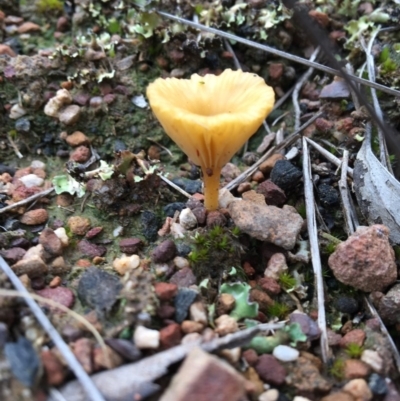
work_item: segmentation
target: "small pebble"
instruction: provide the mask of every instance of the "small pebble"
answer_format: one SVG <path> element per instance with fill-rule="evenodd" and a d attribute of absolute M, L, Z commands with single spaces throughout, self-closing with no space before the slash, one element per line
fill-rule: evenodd
<path fill-rule="evenodd" d="M 186 258 L 179 256 L 177 256 L 173 259 L 174 265 L 177 269 L 182 269 L 186 267 L 189 267 L 189 262 Z"/>
<path fill-rule="evenodd" d="M 192 289 L 186 288 L 180 288 L 174 300 L 174 305 L 176 310 L 175 313 L 175 319 L 179 324 L 186 318 L 189 309 L 191 305 L 197 297 L 198 293 Z M 179 272 L 181 272 L 185 269 L 183 269 Z"/>
<path fill-rule="evenodd" d="M 31 210 L 24 213 L 20 220 L 22 224 L 31 225 L 37 225 L 45 223 L 48 219 L 48 214 L 47 210 L 43 209 L 33 209 L 35 210 Z"/>
<path fill-rule="evenodd" d="M 113 267 L 120 275 L 124 275 L 129 271 L 135 269 L 140 266 L 140 259 L 138 255 L 125 256 L 125 255 L 120 258 L 116 258 L 113 262 Z"/>
<path fill-rule="evenodd" d="M 178 289 L 177 285 L 172 283 L 159 282 L 154 284 L 154 288 L 156 296 L 157 296 L 160 301 L 171 301 L 176 295 L 178 291 Z"/>
<path fill-rule="evenodd" d="M 382 358 L 377 351 L 367 349 L 365 350 L 364 350 L 361 356 L 361 360 L 374 370 L 374 371 L 379 373 L 382 372 L 384 362 Z"/>
<path fill-rule="evenodd" d="M 371 391 L 368 386 L 367 382 L 363 379 L 362 378 L 358 378 L 350 381 L 343 387 L 343 391 L 344 391 L 352 395 L 355 399 L 360 400 L 367 401 L 372 400 L 373 396 L 372 392 Z"/>
<path fill-rule="evenodd" d="M 204 327 L 204 326 L 202 323 L 196 322 L 190 320 L 186 320 L 181 323 L 181 328 L 182 332 L 186 334 L 195 333 L 200 333 L 203 331 Z"/>
<path fill-rule="evenodd" d="M 44 182 L 43 178 L 41 178 L 34 174 L 28 174 L 18 179 L 28 188 L 31 188 L 36 186 L 38 187 L 42 186 Z"/>
<path fill-rule="evenodd" d="M 156 330 L 149 329 L 143 326 L 138 326 L 134 333 L 133 339 L 135 344 L 138 349 L 157 349 L 160 344 L 160 332 Z"/>
<path fill-rule="evenodd" d="M 207 313 L 203 303 L 201 302 L 194 302 L 190 307 L 189 312 L 190 310 L 190 319 L 193 321 L 201 323 L 206 326 L 208 324 Z"/>
<path fill-rule="evenodd" d="M 66 247 L 69 245 L 69 239 L 66 233 L 66 231 L 64 227 L 60 227 L 55 230 L 54 231 L 54 232 L 58 237 L 60 239 L 63 246 Z"/>
<path fill-rule="evenodd" d="M 231 317 L 230 316 L 225 314 L 220 316 L 216 319 L 215 320 L 216 327 L 215 331 L 221 336 L 223 336 L 238 331 L 238 324 L 235 318 Z"/>
<path fill-rule="evenodd" d="M 84 236 L 89 230 L 91 226 L 90 220 L 87 218 L 79 216 L 73 216 L 68 219 L 67 223 L 70 229 L 73 234 Z"/>
<path fill-rule="evenodd" d="M 266 391 L 259 395 L 258 400 L 259 401 L 278 401 L 279 397 L 279 391 L 276 389 L 270 389 Z"/>
<path fill-rule="evenodd" d="M 58 117 L 61 123 L 65 124 L 66 125 L 72 125 L 76 123 L 79 120 L 81 108 L 77 105 L 70 105 L 60 111 Z"/>
<path fill-rule="evenodd" d="M 197 220 L 191 209 L 187 208 L 186 208 L 181 211 L 181 212 L 179 216 L 179 221 L 181 225 L 184 229 L 189 230 L 194 229 L 197 225 Z"/>
<path fill-rule="evenodd" d="M 296 360 L 299 356 L 299 352 L 298 350 L 288 346 L 284 345 L 279 345 L 274 348 L 273 352 L 273 356 L 279 360 L 283 362 L 291 362 Z"/>
<path fill-rule="evenodd" d="M 385 378 L 375 373 L 372 373 L 369 378 L 369 380 L 368 384 L 373 394 L 379 395 L 383 395 L 387 393 L 388 389 Z"/>
<path fill-rule="evenodd" d="M 166 240 L 161 243 L 153 250 L 152 254 L 152 258 L 153 262 L 158 263 L 162 263 L 167 262 L 173 258 L 176 254 L 176 247 L 175 243 L 171 240 Z"/>

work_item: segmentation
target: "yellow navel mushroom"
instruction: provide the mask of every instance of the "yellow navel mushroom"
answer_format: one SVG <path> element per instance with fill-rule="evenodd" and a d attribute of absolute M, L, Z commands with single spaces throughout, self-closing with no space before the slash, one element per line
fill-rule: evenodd
<path fill-rule="evenodd" d="M 227 69 L 218 76 L 208 74 L 203 77 L 196 74 L 192 75 L 190 79 L 158 78 L 147 87 L 147 95 L 152 110 L 168 135 L 196 165 L 200 166 L 203 174 L 204 186 L 205 206 L 207 210 L 214 210 L 218 208 L 218 195 L 221 169 L 243 145 L 257 130 L 274 106 L 274 90 L 267 85 L 263 79 L 255 74 Z"/>

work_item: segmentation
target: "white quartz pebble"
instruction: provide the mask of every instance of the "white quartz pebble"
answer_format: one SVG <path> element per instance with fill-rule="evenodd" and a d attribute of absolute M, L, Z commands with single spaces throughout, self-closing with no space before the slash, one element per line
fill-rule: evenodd
<path fill-rule="evenodd" d="M 66 231 L 64 227 L 60 227 L 55 230 L 54 231 L 54 232 L 61 241 L 63 246 L 66 247 L 69 245 L 69 239 L 66 233 Z"/>
<path fill-rule="evenodd" d="M 189 230 L 195 228 L 197 225 L 197 220 L 195 216 L 190 208 L 185 208 L 180 212 L 179 219 L 180 224 L 184 229 Z"/>
<path fill-rule="evenodd" d="M 273 349 L 273 356 L 277 359 L 283 362 L 289 362 L 297 360 L 299 356 L 299 352 L 297 349 L 284 345 L 279 345 Z"/>
<path fill-rule="evenodd" d="M 134 333 L 134 342 L 138 349 L 158 349 L 160 342 L 160 335 L 159 331 L 155 330 L 149 329 L 143 326 L 138 326 Z"/>
<path fill-rule="evenodd" d="M 26 186 L 24 187 L 30 188 L 36 186 L 41 187 L 39 186 L 43 185 L 44 180 L 35 174 L 29 174 L 19 178 L 19 180 Z"/>

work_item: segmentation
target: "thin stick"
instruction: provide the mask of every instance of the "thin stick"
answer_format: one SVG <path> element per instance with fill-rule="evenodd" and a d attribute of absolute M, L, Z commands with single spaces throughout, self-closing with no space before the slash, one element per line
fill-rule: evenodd
<path fill-rule="evenodd" d="M 228 40 L 226 39 L 224 39 L 224 44 L 226 48 L 232 55 L 235 67 L 238 70 L 242 69 L 241 65 L 235 53 Z"/>
<path fill-rule="evenodd" d="M 323 156 L 330 162 L 338 167 L 341 165 L 341 160 L 328 151 L 320 145 L 314 141 L 309 138 L 306 138 L 307 142 L 314 148 Z M 347 167 L 347 173 L 352 179 L 353 175 L 353 169 L 349 167 Z"/>
<path fill-rule="evenodd" d="M 171 151 L 166 147 L 162 145 L 156 141 L 148 137 L 149 138 L 145 138 L 149 141 L 155 144 L 164 150 L 172 157 L 173 157 L 173 155 Z"/>
<path fill-rule="evenodd" d="M 215 28 L 210 27 L 197 23 L 188 20 L 162 11 L 157 11 L 158 14 L 164 17 L 206 32 L 209 32 L 234 41 L 245 44 L 245 45 L 262 50 L 297 63 L 323 71 L 332 75 L 336 75 L 340 76 L 342 75 L 340 71 L 318 63 L 312 62 L 308 60 L 262 44 L 246 39 L 230 33 L 225 32 Z M 385 86 L 354 76 L 349 77 L 354 81 L 397 97 L 400 97 L 400 92 Z"/>
<path fill-rule="evenodd" d="M 48 189 L 43 191 L 39 193 L 33 195 L 27 198 L 13 204 L 0 209 L 0 214 L 3 213 L 7 212 L 20 206 L 22 206 L 39 198 L 46 196 L 55 190 L 53 189 L 55 188 L 50 188 Z"/>
<path fill-rule="evenodd" d="M 361 43 L 363 47 L 366 54 L 368 73 L 369 79 L 374 82 L 376 81 L 374 59 L 372 55 L 372 47 L 377 35 L 381 32 L 378 28 L 371 37 L 367 47 L 366 48 L 364 40 L 365 39 L 361 38 Z M 380 160 L 384 167 L 387 168 L 393 175 L 393 171 L 389 161 L 388 152 L 383 130 L 378 125 L 378 135 L 380 154 Z M 373 105 L 376 115 L 380 120 L 383 120 L 383 113 L 381 108 L 379 102 L 375 89 L 371 88 L 371 93 Z"/>
<path fill-rule="evenodd" d="M 295 85 L 295 87 L 292 94 L 292 98 L 293 106 L 295 114 L 295 120 L 294 129 L 297 130 L 300 126 L 300 121 L 301 111 L 298 100 L 300 91 L 304 84 L 309 78 L 315 69 L 311 66 L 300 78 Z M 318 55 L 320 50 L 319 45 L 314 51 L 310 57 L 308 61 L 314 61 Z"/>
<path fill-rule="evenodd" d="M 226 185 L 224 188 L 230 190 L 234 189 L 241 183 L 254 173 L 259 166 L 273 154 L 281 150 L 297 141 L 300 137 L 300 133 L 306 128 L 310 125 L 318 118 L 324 113 L 321 112 L 316 114 L 311 118 L 296 131 L 286 138 L 280 145 L 274 146 L 270 149 L 255 163 L 248 169 Z"/>
<path fill-rule="evenodd" d="M 316 282 L 318 311 L 318 325 L 321 331 L 320 343 L 323 362 L 327 363 L 330 356 L 330 352 L 328 343 L 325 311 L 324 290 L 321 261 L 320 257 L 318 239 L 318 233 L 315 214 L 313 185 L 311 175 L 311 165 L 309 157 L 308 142 L 304 136 L 302 140 L 303 152 L 303 169 L 304 191 L 305 201 L 306 205 L 307 225 L 310 243 L 311 257 Z"/>
<path fill-rule="evenodd" d="M 352 218 L 351 211 L 351 205 L 349 199 L 349 195 L 347 183 L 347 173 L 349 153 L 348 150 L 344 150 L 343 155 L 342 163 L 341 176 L 339 183 L 339 187 L 340 193 L 342 200 L 342 208 L 343 206 L 347 234 L 350 235 L 355 232 L 355 227 Z"/>
<path fill-rule="evenodd" d="M 24 299 L 43 328 L 48 334 L 65 359 L 86 392 L 89 398 L 94 401 L 105 401 L 102 395 L 78 361 L 73 353 L 44 313 L 37 303 L 34 301 L 29 293 L 22 283 L 2 257 L 0 255 L 0 267 L 4 272 L 17 290 Z"/>
<path fill-rule="evenodd" d="M 156 174 L 164 181 L 169 185 L 175 189 L 188 198 L 191 198 L 191 195 L 187 192 L 185 191 L 177 185 L 175 184 L 163 175 L 160 173 Z"/>
<path fill-rule="evenodd" d="M 11 137 L 11 136 L 9 133 L 7 136 L 8 141 L 10 142 L 11 146 L 13 149 L 18 158 L 23 158 L 23 156 L 19 150 L 18 147 Z"/>

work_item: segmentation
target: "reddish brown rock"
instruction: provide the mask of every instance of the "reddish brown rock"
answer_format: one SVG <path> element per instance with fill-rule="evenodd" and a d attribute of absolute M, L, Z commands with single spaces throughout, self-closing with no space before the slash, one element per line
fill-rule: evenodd
<path fill-rule="evenodd" d="M 175 256 L 177 251 L 175 243 L 172 240 L 168 239 L 159 244 L 153 251 L 152 254 L 152 258 L 153 262 L 158 263 L 164 263 L 170 260 Z"/>
<path fill-rule="evenodd" d="M 92 353 L 93 345 L 90 339 L 86 338 L 79 338 L 73 345 L 73 352 L 76 357 L 86 372 L 90 375 L 93 371 L 93 364 Z"/>
<path fill-rule="evenodd" d="M 41 360 L 44 368 L 47 384 L 51 386 L 57 386 L 63 383 L 65 379 L 66 375 L 66 370 L 61 362 L 53 352 L 49 350 L 43 350 L 41 353 Z"/>
<path fill-rule="evenodd" d="M 105 348 L 99 347 L 94 348 L 93 353 L 93 366 L 94 370 L 107 369 L 114 369 L 119 366 L 123 364 L 124 361 L 122 357 L 110 347 L 107 344 Z"/>
<path fill-rule="evenodd" d="M 33 209 L 35 210 L 31 210 L 24 213 L 20 220 L 22 224 L 29 225 L 37 225 L 45 223 L 48 219 L 48 214 L 47 210 L 43 209 Z"/>
<path fill-rule="evenodd" d="M 78 242 L 78 248 L 81 253 L 86 256 L 92 258 L 102 256 L 107 252 L 107 248 L 101 245 L 94 244 L 84 239 Z"/>
<path fill-rule="evenodd" d="M 93 238 L 98 235 L 103 231 L 103 227 L 99 227 L 99 226 L 91 229 L 86 233 L 85 237 L 89 239 Z"/>
<path fill-rule="evenodd" d="M 9 262 L 7 263 L 14 264 L 18 262 L 18 261 L 22 259 L 26 252 L 26 250 L 22 248 L 18 247 L 14 247 L 9 249 L 3 250 L 0 251 L 0 255 L 5 259 Z"/>
<path fill-rule="evenodd" d="M 178 288 L 176 284 L 172 283 L 159 282 L 154 284 L 154 289 L 156 294 L 160 301 L 169 301 L 173 299 L 176 295 L 178 291 Z"/>
<path fill-rule="evenodd" d="M 268 277 L 261 277 L 257 282 L 257 283 L 264 291 L 270 295 L 277 295 L 281 292 L 281 288 L 279 284 L 274 278 Z"/>
<path fill-rule="evenodd" d="M 37 294 L 45 298 L 50 299 L 70 309 L 74 303 L 75 299 L 74 293 L 68 288 L 64 287 L 57 287 L 55 288 L 46 288 L 42 290 L 37 291 Z M 49 306 L 54 310 L 58 310 L 53 307 Z"/>
<path fill-rule="evenodd" d="M 45 228 L 41 233 L 39 237 L 39 244 L 43 245 L 44 250 L 52 256 L 59 256 L 61 255 L 63 250 L 63 246 L 61 241 L 60 239 L 54 232 L 51 228 Z"/>
<path fill-rule="evenodd" d="M 165 349 L 170 348 L 179 344 L 180 344 L 182 338 L 182 334 L 180 326 L 178 323 L 173 323 L 169 325 L 160 330 L 160 344 L 163 349 Z"/>
<path fill-rule="evenodd" d="M 314 19 L 320 25 L 324 28 L 327 28 L 329 24 L 329 17 L 326 13 L 315 10 L 310 10 L 309 13 L 310 17 Z"/>
<path fill-rule="evenodd" d="M 254 366 L 257 362 L 258 360 L 258 356 L 255 350 L 251 349 L 246 349 L 248 350 L 243 351 L 242 356 L 245 360 L 250 366 Z"/>
<path fill-rule="evenodd" d="M 344 368 L 344 377 L 347 379 L 365 378 L 369 375 L 370 371 L 370 369 L 368 365 L 362 361 L 357 359 L 349 359 L 345 361 Z"/>
<path fill-rule="evenodd" d="M 318 118 L 314 123 L 317 130 L 322 133 L 327 133 L 332 129 L 334 124 L 330 121 L 324 118 Z"/>
<path fill-rule="evenodd" d="M 171 306 L 173 305 L 166 304 L 162 304 L 157 310 L 157 316 L 158 316 L 162 319 L 172 319 L 175 313 L 175 307 Z"/>
<path fill-rule="evenodd" d="M 85 146 L 79 146 L 71 153 L 70 158 L 71 160 L 76 162 L 79 163 L 84 163 L 90 159 L 91 153 L 89 148 Z"/>
<path fill-rule="evenodd" d="M 143 245 L 143 241 L 141 239 L 137 238 L 125 238 L 127 239 L 122 239 L 119 244 L 119 245 L 121 252 L 131 255 L 132 254 L 137 254 L 140 249 L 141 249 Z"/>
<path fill-rule="evenodd" d="M 29 33 L 34 32 L 40 31 L 41 29 L 39 25 L 32 22 L 24 22 L 19 26 L 17 30 L 19 34 Z"/>
<path fill-rule="evenodd" d="M 340 347 L 345 348 L 351 344 L 356 344 L 361 347 L 364 343 L 366 336 L 365 332 L 361 329 L 354 329 L 345 334 L 342 338 L 340 342 Z"/>
<path fill-rule="evenodd" d="M 258 303 L 259 307 L 260 310 L 264 313 L 268 313 L 268 310 L 271 305 L 273 305 L 274 302 L 268 294 L 260 290 L 256 289 L 252 289 L 250 292 L 250 300 Z"/>
<path fill-rule="evenodd" d="M 264 354 L 259 357 L 257 362 L 254 366 L 258 374 L 265 382 L 274 386 L 279 386 L 284 384 L 286 376 L 286 369 L 273 355 Z"/>
<path fill-rule="evenodd" d="M 283 190 L 280 188 L 270 180 L 267 180 L 258 185 L 256 192 L 263 195 L 267 204 L 280 207 L 286 202 L 286 196 Z"/>
<path fill-rule="evenodd" d="M 279 80 L 281 77 L 283 73 L 284 69 L 284 65 L 281 63 L 271 63 L 268 68 L 269 76 L 272 80 Z"/>
<path fill-rule="evenodd" d="M 340 282 L 366 292 L 377 291 L 381 291 L 391 284 L 395 282 L 397 278 L 397 270 L 394 252 L 389 242 L 389 231 L 387 227 L 382 225 L 375 225 L 368 227 L 358 227 L 355 233 L 346 240 L 338 245 L 335 251 L 329 258 L 328 263 L 335 276 Z"/>
<path fill-rule="evenodd" d="M 237 401 L 246 399 L 246 390 L 244 378 L 230 365 L 214 356 L 208 354 L 198 348 L 190 352 L 183 363 L 167 389 L 161 397 L 159 401 L 185 401 L 189 400 L 198 401 L 222 400 Z"/>
<path fill-rule="evenodd" d="M 219 211 L 211 211 L 207 213 L 206 222 L 206 226 L 209 227 L 221 226 L 221 227 L 226 225 L 227 220 L 225 216 Z"/>
<path fill-rule="evenodd" d="M 192 270 L 188 267 L 184 267 L 184 268 L 174 273 L 170 279 L 170 283 L 174 283 L 175 284 L 179 287 L 188 287 L 192 285 L 196 284 L 197 281 L 195 276 Z"/>

